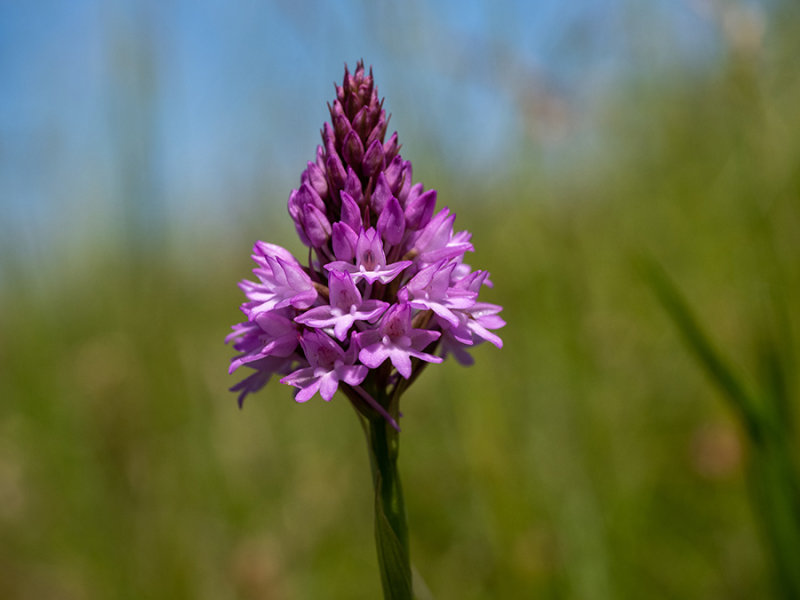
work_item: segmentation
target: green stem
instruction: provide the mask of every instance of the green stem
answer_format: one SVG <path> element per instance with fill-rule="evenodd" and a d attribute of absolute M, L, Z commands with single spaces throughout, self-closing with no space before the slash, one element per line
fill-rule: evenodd
<path fill-rule="evenodd" d="M 407 524 L 401 484 L 397 466 L 399 443 L 398 433 L 383 417 L 368 420 L 365 428 L 375 490 L 375 532 L 378 558 L 384 595 L 384 599 L 399 600 L 413 599 Z"/>

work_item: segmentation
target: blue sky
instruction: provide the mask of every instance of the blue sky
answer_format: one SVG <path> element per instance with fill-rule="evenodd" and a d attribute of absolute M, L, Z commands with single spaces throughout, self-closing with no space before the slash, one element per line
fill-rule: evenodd
<path fill-rule="evenodd" d="M 137 214 L 145 229 L 155 222 L 203 227 L 216 222 L 238 222 L 257 200 L 282 204 L 318 143 L 318 133 L 343 65 L 363 57 L 373 68 L 407 157 L 436 155 L 454 170 L 499 169 L 530 132 L 523 121 L 520 98 L 557 102 L 567 107 L 581 129 L 590 119 L 595 102 L 640 64 L 640 37 L 649 41 L 650 60 L 689 65 L 714 54 L 715 30 L 680 2 L 655 0 L 637 15 L 624 0 L 551 0 L 374 2 L 363 0 L 255 2 L 44 0 L 0 4 L 0 233 L 32 244 L 103 229 Z M 536 142 L 561 146 L 581 137 L 555 135 Z M 641 36 L 630 28 L 648 23 L 667 33 Z M 130 212 L 125 205 L 135 201 L 147 209 Z"/>

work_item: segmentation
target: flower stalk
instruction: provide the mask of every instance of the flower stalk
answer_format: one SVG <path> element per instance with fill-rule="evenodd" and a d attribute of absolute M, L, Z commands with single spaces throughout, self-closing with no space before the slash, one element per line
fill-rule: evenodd
<path fill-rule="evenodd" d="M 374 419 L 367 422 L 366 430 L 375 496 L 375 535 L 378 559 L 382 585 L 385 599 L 404 600 L 412 598 L 412 582 L 407 522 L 401 482 L 397 464 L 399 445 L 399 432 L 382 419 Z"/>

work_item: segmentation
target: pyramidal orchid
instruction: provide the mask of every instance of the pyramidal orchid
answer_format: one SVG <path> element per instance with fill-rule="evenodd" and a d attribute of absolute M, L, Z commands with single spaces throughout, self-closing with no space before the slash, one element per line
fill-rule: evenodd
<path fill-rule="evenodd" d="M 273 376 L 296 389 L 295 400 L 303 403 L 318 395 L 328 402 L 341 390 L 355 408 L 366 431 L 376 494 L 376 538 L 385 598 L 412 598 L 412 586 L 405 512 L 397 467 L 400 397 L 428 364 L 439 363 L 451 353 L 462 363 L 471 363 L 470 348 L 486 340 L 500 348 L 503 342 L 494 331 L 504 326 L 500 306 L 477 301 L 482 286 L 491 286 L 487 271 L 473 270 L 464 261 L 465 253 L 473 250 L 469 231 L 453 232 L 455 217 L 446 207 L 436 212 L 437 192 L 412 181 L 412 164 L 401 157 L 397 133 L 386 138 L 388 119 L 370 71 L 360 61 L 353 73 L 345 67 L 343 83 L 336 86 L 336 97 L 329 106 L 330 122 L 324 124 L 315 158 L 301 174 L 299 187 L 289 194 L 288 210 L 301 242 L 308 247 L 307 259 L 302 261 L 280 246 L 260 241 L 253 246 L 254 279 L 239 282 L 247 300 L 240 306 L 245 318 L 226 339 L 238 353 L 231 361 L 230 372 L 245 368 L 251 372 L 231 390 L 239 393 L 239 403 L 268 383 Z"/>

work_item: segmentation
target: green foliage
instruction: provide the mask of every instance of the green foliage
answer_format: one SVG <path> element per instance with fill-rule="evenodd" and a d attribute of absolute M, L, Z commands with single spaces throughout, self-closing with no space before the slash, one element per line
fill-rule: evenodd
<path fill-rule="evenodd" d="M 769 352 L 768 379 L 757 396 L 747 391 L 739 378 L 725 362 L 719 351 L 715 349 L 689 308 L 686 301 L 666 275 L 654 264 L 645 264 L 644 272 L 666 310 L 675 323 L 690 349 L 720 389 L 745 431 L 751 456 L 748 468 L 754 499 L 754 512 L 761 525 L 776 573 L 776 591 L 789 600 L 800 596 L 800 573 L 797 569 L 796 559 L 800 554 L 800 474 L 795 463 L 796 445 L 794 423 L 784 418 L 791 399 L 785 397 L 784 368 L 775 352 Z M 782 382 L 779 386 L 774 385 L 775 380 Z"/>

